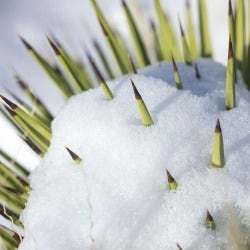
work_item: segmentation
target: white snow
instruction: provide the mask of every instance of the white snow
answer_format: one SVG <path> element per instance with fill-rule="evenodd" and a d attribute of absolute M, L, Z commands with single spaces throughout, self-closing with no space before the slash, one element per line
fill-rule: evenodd
<path fill-rule="evenodd" d="M 185 249 L 225 249 L 230 250 L 237 249 L 237 239 L 241 237 L 249 243 L 250 225 L 250 153 L 250 96 L 240 79 L 236 87 L 237 95 L 237 108 L 225 112 L 224 102 L 225 90 L 225 67 L 210 60 L 199 60 L 198 64 L 202 78 L 196 80 L 193 68 L 189 66 L 178 64 L 185 91 L 179 91 L 175 88 L 171 64 L 165 63 L 155 65 L 141 71 L 139 75 L 129 75 L 108 83 L 115 95 L 113 101 L 106 101 L 100 87 L 72 97 L 65 107 L 60 111 L 53 123 L 53 135 L 51 145 L 48 152 L 31 177 L 32 192 L 23 216 L 26 233 L 24 240 L 18 249 L 23 250 L 92 249 L 109 250 L 142 249 L 146 250 L 177 249 L 176 241 Z M 226 166 L 222 169 L 215 169 L 210 165 L 213 134 L 217 117 L 220 118 L 224 139 Z M 155 125 L 148 128 L 142 125 L 129 78 L 133 79 L 153 118 Z M 209 230 L 204 226 L 207 208 L 213 216 L 217 226 L 215 231 Z M 179 184 L 177 191 L 169 191 L 166 175 L 167 168 Z M 84 160 L 79 166 L 74 163 L 66 151 L 65 145 L 76 153 Z M 90 243 L 92 234 L 94 242 Z"/>
<path fill-rule="evenodd" d="M 90 43 L 93 37 L 97 37 L 107 53 L 107 45 L 105 45 L 105 39 L 99 39 L 102 35 L 91 5 L 90 0 L 75 0 L 71 1 L 51 0 L 36 1 L 30 0 L 24 0 L 20 1 L 0 1 L 0 29 L 2 36 L 0 40 L 0 81 L 1 87 L 6 86 L 21 97 L 23 95 L 12 76 L 14 68 L 32 87 L 32 88 L 48 106 L 55 115 L 64 103 L 62 96 L 46 75 L 34 61 L 21 43 L 18 34 L 23 36 L 39 51 L 51 58 L 54 56 L 48 45 L 45 35 L 53 31 L 63 42 L 67 49 L 71 52 L 74 57 L 84 57 L 83 52 L 83 43 L 89 50 L 93 49 Z M 215 60 L 225 63 L 228 43 L 227 26 L 227 0 L 211 0 L 207 2 L 210 19 L 210 29 L 213 41 L 214 54 Z M 0 135 L 0 147 L 5 149 L 10 154 L 33 169 L 37 166 L 37 159 L 35 155 L 27 157 L 28 154 L 21 152 L 29 152 L 28 148 L 9 128 L 9 127 L 0 115 L 1 128 Z M 130 33 L 126 27 L 126 19 L 122 9 L 120 1 L 108 0 L 99 0 L 98 2 L 111 23 L 112 27 L 119 27 L 126 40 Z M 185 1 L 161 1 L 164 7 L 174 25 L 178 31 L 177 14 L 181 17 L 183 23 L 185 23 L 185 10 L 184 12 Z M 149 16 L 157 20 L 153 0 L 141 0 L 137 2 L 143 11 L 142 15 L 145 19 L 145 24 L 141 25 L 143 29 L 142 34 L 148 34 L 144 39 L 149 39 L 147 27 Z M 195 27 L 198 34 L 198 25 L 197 0 L 191 0 L 195 22 Z M 134 0 L 126 0 L 132 6 L 136 5 Z"/>

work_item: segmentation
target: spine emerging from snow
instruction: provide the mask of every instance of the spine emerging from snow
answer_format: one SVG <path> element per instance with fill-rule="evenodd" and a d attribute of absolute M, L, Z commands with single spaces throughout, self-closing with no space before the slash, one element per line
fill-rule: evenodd
<path fill-rule="evenodd" d="M 150 126 L 154 124 L 153 119 L 152 119 L 150 114 L 141 96 L 134 83 L 132 79 L 131 78 L 131 82 L 135 96 L 135 97 L 139 111 L 139 112 L 141 116 L 142 121 L 145 126 Z"/>
<path fill-rule="evenodd" d="M 224 150 L 223 139 L 222 132 L 219 119 L 218 118 L 216 125 L 215 131 L 214 134 L 212 152 L 212 165 L 215 167 L 221 168 L 225 165 Z"/>

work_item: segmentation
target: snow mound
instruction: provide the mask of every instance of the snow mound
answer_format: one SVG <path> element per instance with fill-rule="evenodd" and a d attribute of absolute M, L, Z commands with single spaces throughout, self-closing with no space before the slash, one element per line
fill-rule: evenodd
<path fill-rule="evenodd" d="M 167 63 L 158 64 L 140 71 L 138 75 L 130 75 L 108 83 L 115 96 L 112 101 L 106 101 L 101 88 L 97 88 L 73 97 L 59 113 L 53 123 L 53 136 L 50 148 L 43 161 L 33 174 L 31 180 L 33 190 L 23 216 L 26 233 L 24 240 L 20 246 L 21 250 L 44 249 L 48 250 L 75 249 L 125 250 L 134 249 L 147 250 L 176 249 L 177 242 L 185 249 L 238 249 L 239 244 L 245 245 L 250 231 L 250 126 L 250 96 L 240 79 L 236 87 L 237 93 L 237 108 L 225 112 L 224 102 L 225 90 L 225 67 L 210 60 L 198 60 L 201 76 L 201 80 L 196 79 L 193 67 L 178 64 L 183 83 L 184 91 L 178 91 L 175 87 L 171 64 Z M 214 128 L 218 117 L 220 118 L 224 141 L 226 164 L 222 170 L 211 167 L 211 153 Z M 138 112 L 134 95 L 130 82 L 130 77 L 134 81 L 152 116 L 155 125 L 150 127 L 143 126 Z M 179 184 L 177 191 L 169 191 L 166 174 L 167 168 Z M 217 230 L 211 231 L 205 227 L 205 223 L 207 208 L 216 222 Z M 74 163 L 65 149 L 66 145 L 84 160 L 79 166 Z"/>

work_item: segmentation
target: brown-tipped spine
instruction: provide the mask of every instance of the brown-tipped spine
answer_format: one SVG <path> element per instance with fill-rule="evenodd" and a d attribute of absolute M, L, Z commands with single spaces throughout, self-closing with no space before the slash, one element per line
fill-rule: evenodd
<path fill-rule="evenodd" d="M 229 0 L 228 14 L 229 17 L 233 15 L 232 4 L 231 0 Z"/>
<path fill-rule="evenodd" d="M 38 155 L 42 155 L 42 151 L 27 139 L 21 136 L 21 138 L 34 152 Z"/>
<path fill-rule="evenodd" d="M 15 110 L 17 107 L 18 106 L 5 97 L 1 95 L 0 96 L 5 103 L 12 109 Z"/>
<path fill-rule="evenodd" d="M 26 48 L 28 50 L 32 50 L 33 49 L 31 45 L 21 36 L 19 34 L 19 37 Z"/>
<path fill-rule="evenodd" d="M 175 181 L 175 180 L 171 174 L 170 174 L 168 170 L 166 170 L 168 181 L 170 183 L 174 183 Z"/>
<path fill-rule="evenodd" d="M 22 178 L 23 177 L 17 176 L 16 175 L 16 179 L 21 183 L 23 187 L 29 187 L 29 183 Z"/>
<path fill-rule="evenodd" d="M 228 56 L 228 60 L 232 59 L 234 55 L 233 54 L 233 49 L 231 35 L 230 35 L 229 39 L 229 43 Z"/>
<path fill-rule="evenodd" d="M 109 36 L 108 35 L 108 33 L 106 29 L 102 23 L 100 19 L 98 19 L 99 21 L 99 23 L 105 37 Z"/>
<path fill-rule="evenodd" d="M 178 244 L 180 243 L 176 243 L 178 250 L 182 250 L 182 247 Z"/>
<path fill-rule="evenodd" d="M 206 220 L 211 222 L 212 220 L 213 222 L 213 218 L 208 210 L 207 211 L 207 215 Z"/>
<path fill-rule="evenodd" d="M 169 189 L 172 190 L 176 190 L 178 188 L 178 184 L 173 177 L 169 172 L 170 171 L 166 170 L 168 182 Z"/>
<path fill-rule="evenodd" d="M 24 237 L 16 233 L 17 232 L 12 232 L 14 233 L 13 236 L 13 237 L 17 242 L 19 245 L 21 243 Z"/>
<path fill-rule="evenodd" d="M 197 62 L 194 63 L 195 75 L 197 79 L 201 79 L 201 77 L 198 67 Z"/>
<path fill-rule="evenodd" d="M 178 67 L 177 67 L 172 51 L 171 54 L 172 62 L 173 66 L 173 70 L 174 72 L 178 72 Z"/>
<path fill-rule="evenodd" d="M 56 55 L 60 55 L 60 53 L 59 49 L 55 43 L 47 36 L 47 39 L 51 47 L 55 53 Z"/>
<path fill-rule="evenodd" d="M 178 19 L 179 25 L 181 33 L 181 36 L 184 37 L 185 35 L 181 22 L 179 17 Z"/>
<path fill-rule="evenodd" d="M 142 98 L 135 85 L 132 79 L 130 79 L 132 85 L 136 100 L 141 100 Z"/>
<path fill-rule="evenodd" d="M 216 225 L 214 220 L 212 216 L 211 215 L 207 209 L 206 223 L 206 227 L 209 229 L 214 230 L 216 229 Z"/>
<path fill-rule="evenodd" d="M 105 82 L 104 78 L 101 73 L 99 69 L 98 69 L 96 64 L 89 54 L 87 55 L 88 57 L 88 59 L 98 79 L 98 82 L 101 84 Z"/>
<path fill-rule="evenodd" d="M 4 185 L 2 185 L 3 188 L 11 193 L 12 193 L 19 196 L 23 195 L 24 193 L 20 190 L 15 189 Z"/>
<path fill-rule="evenodd" d="M 14 117 L 16 114 L 16 112 L 11 109 L 6 105 L 4 105 L 5 108 L 12 117 Z"/>
<path fill-rule="evenodd" d="M 22 80 L 20 76 L 16 75 L 14 76 L 17 82 L 23 90 L 25 90 L 29 89 L 26 83 Z"/>
<path fill-rule="evenodd" d="M 215 133 L 221 133 L 222 132 L 219 119 L 217 119 L 215 130 Z"/>
<path fill-rule="evenodd" d="M 138 74 L 138 73 L 133 60 L 131 56 L 132 55 L 128 55 L 130 64 L 131 64 L 132 69 L 134 74 Z"/>
<path fill-rule="evenodd" d="M 76 161 L 80 160 L 80 157 L 75 153 L 67 147 L 65 147 L 68 152 L 73 160 Z"/>
<path fill-rule="evenodd" d="M 25 105 L 24 101 L 23 101 L 15 94 L 10 90 L 7 88 L 4 89 L 15 99 L 15 102 L 16 100 L 19 104 L 24 105 Z"/>
<path fill-rule="evenodd" d="M 127 8 L 127 4 L 126 4 L 125 0 L 122 0 L 122 4 L 124 8 Z"/>
<path fill-rule="evenodd" d="M 62 48 L 62 45 L 59 41 L 54 34 L 51 34 L 51 36 L 53 40 L 57 47 Z"/>

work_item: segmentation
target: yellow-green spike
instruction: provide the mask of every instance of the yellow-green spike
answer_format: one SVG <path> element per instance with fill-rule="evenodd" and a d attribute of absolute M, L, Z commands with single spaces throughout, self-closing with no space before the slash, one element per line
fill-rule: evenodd
<path fill-rule="evenodd" d="M 13 211 L 9 208 L 8 208 L 4 205 L 0 203 L 0 215 L 6 219 L 12 222 L 16 225 L 22 227 L 23 227 L 23 226 L 19 219 L 20 215 L 21 214 L 18 214 Z"/>
<path fill-rule="evenodd" d="M 176 85 L 177 89 L 182 90 L 183 88 L 182 83 L 178 69 L 174 58 L 172 52 L 171 54 L 173 67 L 173 71 Z"/>
<path fill-rule="evenodd" d="M 113 39 L 111 39 L 109 34 L 106 30 L 104 26 L 102 24 L 100 20 L 99 21 L 99 22 L 106 40 L 107 44 L 108 44 L 113 55 L 113 57 L 116 62 L 120 72 L 123 74 L 125 74 L 129 72 L 129 70 L 126 66 L 120 54 L 124 54 L 118 51 L 119 46 L 122 43 L 118 40 L 116 35 L 112 33 L 113 37 L 114 35 Z M 124 48 L 121 50 L 125 50 Z"/>
<path fill-rule="evenodd" d="M 72 159 L 76 164 L 80 164 L 82 161 L 82 159 L 75 153 L 70 149 L 67 147 L 65 147 Z"/>
<path fill-rule="evenodd" d="M 134 74 L 138 74 L 138 73 L 133 60 L 131 56 L 132 55 L 128 55 L 129 60 L 131 65 L 132 70 Z"/>
<path fill-rule="evenodd" d="M 20 136 L 23 141 L 36 153 L 39 157 L 43 158 L 45 153 L 45 152 L 40 149 L 37 145 L 27 138 L 23 136 Z"/>
<path fill-rule="evenodd" d="M 17 241 L 14 237 L 14 233 L 9 230 L 5 227 L 4 228 L 1 224 L 0 229 L 0 236 L 6 246 L 8 250 L 13 250 L 18 248 L 18 244 L 21 242 L 17 242 Z"/>
<path fill-rule="evenodd" d="M 54 40 L 48 39 L 52 48 L 56 53 L 56 47 L 55 49 L 55 45 L 59 51 L 62 58 L 64 62 L 64 67 L 65 71 L 70 73 L 74 77 L 77 82 L 77 86 L 74 86 L 78 89 L 79 93 L 81 91 L 87 90 L 94 87 L 94 86 L 90 77 L 88 73 L 84 67 L 81 61 L 79 62 L 73 59 L 72 57 L 57 39 L 54 36 Z M 51 43 L 52 41 L 54 44 Z"/>
<path fill-rule="evenodd" d="M 142 121 L 145 126 L 150 126 L 154 124 L 154 123 L 148 110 L 143 100 L 134 83 L 132 79 L 130 79 L 132 85 L 136 100 L 139 111 L 139 112 L 141 116 Z"/>
<path fill-rule="evenodd" d="M 18 104 L 18 106 L 19 108 L 27 113 L 29 117 L 37 121 L 42 124 L 44 124 L 46 128 L 49 128 L 50 124 L 50 121 L 49 121 L 42 115 L 41 114 L 38 110 L 37 105 L 36 103 L 33 103 L 32 106 L 29 105 L 24 102 L 13 93 L 10 90 L 6 89 L 6 90 L 10 95 Z"/>
<path fill-rule="evenodd" d="M 229 0 L 228 13 L 228 22 L 229 32 L 229 36 L 231 37 L 233 52 L 235 53 L 236 46 L 235 45 L 235 23 L 233 11 L 232 6 L 231 0 Z M 235 84 L 237 80 L 237 76 L 236 71 L 237 67 L 236 63 L 237 64 L 236 58 L 234 55 L 234 62 L 235 82 Z"/>
<path fill-rule="evenodd" d="M 178 188 L 178 184 L 173 177 L 169 172 L 170 171 L 166 170 L 168 182 L 168 186 L 170 190 L 176 190 Z"/>
<path fill-rule="evenodd" d="M 192 64 L 192 57 L 189 46 L 188 45 L 185 35 L 183 28 L 181 24 L 180 19 L 179 20 L 179 24 L 181 33 L 182 43 L 183 51 L 184 59 L 185 63 L 189 65 Z"/>
<path fill-rule="evenodd" d="M 14 100 L 20 107 L 28 113 L 33 113 L 31 112 L 35 113 L 37 111 L 33 110 L 34 108 L 30 106 L 30 105 L 26 103 L 22 100 L 15 94 L 11 91 L 13 90 L 11 90 L 6 87 L 6 89 L 4 86 L 4 89 Z"/>
<path fill-rule="evenodd" d="M 21 117 L 17 115 L 18 114 L 6 106 L 4 106 L 5 108 L 9 113 L 12 117 L 13 119 L 23 131 L 25 133 L 29 135 L 35 143 L 36 142 L 43 150 L 47 151 L 48 148 L 50 143 L 49 141 L 34 130 L 34 128 L 33 128 L 23 120 L 22 119 Z"/>
<path fill-rule="evenodd" d="M 21 117 L 21 119 L 31 126 L 32 126 L 34 130 L 35 130 L 43 136 L 48 141 L 50 141 L 51 137 L 51 132 L 49 128 L 43 123 L 42 123 L 34 117 L 31 116 L 12 102 L 5 97 L 1 95 L 0 96 L 5 103 L 17 114 Z"/>
<path fill-rule="evenodd" d="M 111 79 L 115 78 L 115 76 L 112 70 L 111 69 L 110 64 L 106 58 L 103 51 L 102 50 L 100 46 L 97 41 L 96 42 L 94 39 L 93 44 L 100 59 L 105 68 L 107 73 L 110 78 Z"/>
<path fill-rule="evenodd" d="M 236 104 L 235 97 L 235 74 L 236 74 L 235 70 L 236 68 L 234 62 L 235 62 L 234 57 L 232 44 L 231 37 L 230 37 L 228 53 L 227 71 L 226 76 L 226 94 L 225 101 L 226 109 L 231 109 L 235 108 Z"/>
<path fill-rule="evenodd" d="M 70 97 L 75 94 L 70 85 L 65 78 L 58 69 L 57 67 L 55 68 L 52 67 L 40 54 L 35 51 L 32 47 L 24 38 L 20 36 L 20 38 L 26 48 L 33 57 L 38 63 L 41 67 L 46 73 L 53 81 L 57 86 L 60 91 L 62 92 L 66 99 L 70 98 Z"/>
<path fill-rule="evenodd" d="M 129 64 L 127 58 L 127 54 L 123 52 L 127 51 L 126 50 L 122 45 L 122 44 L 118 42 L 116 37 L 114 33 L 108 23 L 102 12 L 99 7 L 96 1 L 97 0 L 91 0 L 93 7 L 98 18 L 100 24 L 103 30 L 105 36 L 113 54 L 115 60 L 121 72 L 121 73 L 125 74 L 129 72 Z"/>
<path fill-rule="evenodd" d="M 231 0 L 229 0 L 228 13 L 228 22 L 229 34 L 231 37 L 233 48 L 234 52 L 235 50 L 235 23 L 233 11 L 232 7 L 232 3 Z"/>
<path fill-rule="evenodd" d="M 0 190 L 0 199 L 5 202 L 7 206 L 17 213 L 19 213 L 23 210 L 25 206 L 25 202 L 24 201 L 20 201 L 20 199 L 18 199 L 5 190 L 1 187 Z"/>
<path fill-rule="evenodd" d="M 156 58 L 157 56 L 158 61 L 162 61 L 164 59 L 163 56 L 162 51 L 161 53 L 161 48 L 159 39 L 155 24 L 153 20 L 150 20 L 150 25 L 153 35 L 154 43 Z"/>
<path fill-rule="evenodd" d="M 198 62 L 194 62 L 194 65 L 195 75 L 197 79 L 201 79 L 201 77 L 197 63 Z"/>
<path fill-rule="evenodd" d="M 3 183 L 16 189 L 24 191 L 27 191 L 27 189 L 26 187 L 30 185 L 21 177 L 18 177 L 11 169 L 1 162 L 0 163 L 0 178 L 2 182 Z"/>
<path fill-rule="evenodd" d="M 9 228 L 3 225 L 0 225 L 0 228 L 4 230 L 12 236 L 12 240 L 13 238 L 16 242 L 16 243 L 20 244 L 23 239 L 23 236 L 19 234 L 14 230 L 11 228 Z"/>
<path fill-rule="evenodd" d="M 192 57 L 193 58 L 197 58 L 199 55 L 197 41 L 196 39 L 194 26 L 193 21 L 190 4 L 189 0 L 186 0 L 186 10 L 187 28 L 187 40 L 189 44 Z"/>
<path fill-rule="evenodd" d="M 93 69 L 98 79 L 98 81 L 102 88 L 105 96 L 107 100 L 112 100 L 113 98 L 114 97 L 112 92 L 108 86 L 101 73 L 94 61 L 89 55 L 88 57 L 89 61 L 92 66 Z"/>
<path fill-rule="evenodd" d="M 29 99 L 34 103 L 36 107 L 40 112 L 46 121 L 49 123 L 53 120 L 53 116 L 46 106 L 44 104 L 37 95 L 35 95 L 33 91 L 32 91 L 28 85 L 20 76 L 16 74 L 15 77 L 17 82 Z"/>
<path fill-rule="evenodd" d="M 0 156 L 2 157 L 14 167 L 14 169 L 15 169 L 26 177 L 29 176 L 30 172 L 26 169 L 25 168 L 24 166 L 19 163 L 15 162 L 13 158 L 11 157 L 5 152 L 1 149 L 0 150 Z"/>
<path fill-rule="evenodd" d="M 23 112 L 25 117 L 24 119 L 28 119 L 36 121 L 41 124 L 43 125 L 46 130 L 50 130 L 49 127 L 50 125 L 43 120 L 41 116 L 37 114 L 36 109 L 37 108 L 29 107 L 31 106 L 25 104 L 14 95 L 13 93 L 9 92 L 10 94 L 13 98 L 18 104 L 18 105 L 15 104 L 5 97 L 1 95 L 0 96 L 0 97 L 7 105 L 13 109 L 17 109 L 19 113 Z"/>
<path fill-rule="evenodd" d="M 23 206 L 24 207 L 25 207 L 25 203 L 26 203 L 28 198 L 28 194 L 25 192 L 21 190 L 17 189 L 4 185 L 1 185 L 0 183 L 0 188 L 1 188 L 9 195 L 7 196 L 11 196 L 19 202 L 19 204 Z"/>
<path fill-rule="evenodd" d="M 225 165 L 224 149 L 223 138 L 222 132 L 220 124 L 219 119 L 217 119 L 216 127 L 215 129 L 213 141 L 212 152 L 212 164 L 214 167 L 221 168 Z"/>
<path fill-rule="evenodd" d="M 235 53 L 236 58 L 237 62 L 237 66 L 239 69 L 243 69 L 244 56 L 245 52 L 245 41 L 246 37 L 245 28 L 245 9 L 244 0 L 237 0 L 236 16 L 235 25 L 236 30 L 235 31 L 236 40 L 235 43 L 236 48 Z"/>
<path fill-rule="evenodd" d="M 207 209 L 206 223 L 206 227 L 209 229 L 214 230 L 216 229 L 216 225 L 214 220 L 212 216 L 211 215 Z"/>
<path fill-rule="evenodd" d="M 51 47 L 55 53 L 56 56 L 58 60 L 63 67 L 64 70 L 69 78 L 71 82 L 79 93 L 80 93 L 86 89 L 84 88 L 83 88 L 81 83 L 78 78 L 75 71 L 72 68 L 67 57 L 66 59 L 61 52 L 61 51 L 57 45 L 49 38 L 47 37 L 48 40 L 51 46 Z"/>
<path fill-rule="evenodd" d="M 169 20 L 167 16 L 164 12 L 159 0 L 154 0 L 156 10 L 160 27 L 160 43 L 161 51 L 163 55 L 164 59 L 168 61 L 171 60 L 170 50 L 172 50 L 175 52 L 176 60 L 180 61 L 182 60 L 181 55 L 180 49 L 174 32 Z"/>
<path fill-rule="evenodd" d="M 150 62 L 150 61 L 147 54 L 146 48 L 139 32 L 134 20 L 132 16 L 132 14 L 127 5 L 125 1 L 126 0 L 122 0 L 123 8 L 124 8 L 127 19 L 131 34 L 132 39 L 133 39 L 136 52 L 137 56 L 137 60 L 139 65 L 139 67 L 144 67 L 151 63 Z"/>
<path fill-rule="evenodd" d="M 200 34 L 201 53 L 201 57 L 212 57 L 212 50 L 211 41 L 208 23 L 208 17 L 207 13 L 206 0 L 199 0 L 199 16 Z"/>

